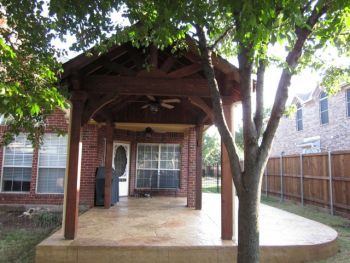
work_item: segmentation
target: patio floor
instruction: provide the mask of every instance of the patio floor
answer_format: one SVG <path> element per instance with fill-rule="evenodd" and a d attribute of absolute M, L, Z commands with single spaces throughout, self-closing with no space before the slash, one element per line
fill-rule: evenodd
<path fill-rule="evenodd" d="M 94 208 L 79 217 L 78 237 L 72 241 L 64 240 L 61 229 L 36 246 L 36 262 L 65 262 L 69 263 L 84 262 L 96 262 L 101 263 L 108 262 L 134 262 L 164 262 L 168 263 L 183 262 L 200 263 L 211 262 L 234 262 L 237 246 L 236 241 L 223 241 L 220 237 L 220 195 L 214 194 L 203 194 L 203 209 L 199 211 L 185 208 L 186 199 L 170 197 L 140 198 L 124 198 L 115 206 L 108 210 L 101 208 Z M 331 256 L 337 252 L 336 238 L 337 234 L 334 230 L 324 225 L 262 204 L 260 213 L 261 249 L 261 262 L 303 262 L 320 259 Z"/>

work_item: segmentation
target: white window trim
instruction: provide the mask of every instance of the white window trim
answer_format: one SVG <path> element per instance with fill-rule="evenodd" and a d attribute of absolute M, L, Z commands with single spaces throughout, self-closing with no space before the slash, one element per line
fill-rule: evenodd
<path fill-rule="evenodd" d="M 137 143 L 136 148 L 137 148 L 136 155 L 136 167 L 135 172 L 136 170 L 135 177 L 135 189 L 140 189 L 140 190 L 144 189 L 148 189 L 150 188 L 141 187 L 137 187 L 137 171 L 139 170 L 138 165 L 138 157 L 139 145 L 158 145 L 158 150 L 159 148 L 158 154 L 159 152 L 158 161 L 158 169 L 148 168 L 144 168 L 140 170 L 156 170 L 158 173 L 159 175 L 160 170 L 175 171 L 180 171 L 180 176 L 181 178 L 181 159 L 182 161 L 181 154 L 181 144 L 179 143 Z M 160 155 L 161 151 L 160 150 L 162 145 L 177 145 L 180 147 L 179 166 L 180 168 L 176 169 L 160 169 Z M 153 189 L 157 190 L 173 190 L 176 188 L 162 188 L 161 188 L 158 187 Z M 159 187 L 159 182 L 160 178 L 161 177 L 157 176 L 158 181 L 157 184 Z"/>
<path fill-rule="evenodd" d="M 6 167 L 17 167 L 32 168 L 32 167 L 33 165 L 34 150 L 33 148 L 32 157 L 32 165 L 30 166 L 15 166 L 17 165 L 11 166 L 5 166 L 5 156 L 6 146 L 1 147 L 3 148 L 2 165 L 1 172 L 0 189 L 0 193 L 7 194 L 21 194 L 26 195 L 30 194 L 30 190 L 28 191 L 4 191 L 3 188 L 4 169 Z M 33 169 L 32 169 L 31 178 L 30 184 L 32 184 L 32 181 Z"/>
<path fill-rule="evenodd" d="M 297 107 L 296 118 L 296 131 L 297 131 L 299 132 L 304 130 L 303 119 L 303 108 L 300 104 L 300 107 Z M 300 110 L 301 108 L 301 117 L 302 129 L 298 129 L 298 119 L 299 121 L 298 116 L 298 110 Z"/>
<path fill-rule="evenodd" d="M 40 166 L 40 148 L 37 153 L 37 165 L 36 178 L 35 193 L 39 195 L 55 195 L 60 196 L 64 195 L 64 192 L 62 193 L 43 192 L 38 192 L 38 188 L 39 174 L 39 169 L 42 168 L 50 168 L 65 169 L 65 171 L 66 173 L 67 165 L 65 166 L 54 167 L 48 166 Z M 68 135 L 67 137 L 67 157 L 68 155 Z M 56 134 L 54 133 L 45 133 L 48 134 Z M 64 174 L 64 179 L 66 179 L 65 176 Z"/>
<path fill-rule="evenodd" d="M 320 124 L 321 126 L 328 125 L 329 123 L 329 97 L 325 92 L 326 96 L 322 98 L 321 97 L 322 91 L 319 96 L 319 114 Z M 325 111 L 321 111 L 321 101 L 324 101 L 322 100 L 327 100 L 327 108 L 328 122 L 326 123 L 322 123 L 322 116 L 321 116 L 323 112 L 327 112 Z"/>

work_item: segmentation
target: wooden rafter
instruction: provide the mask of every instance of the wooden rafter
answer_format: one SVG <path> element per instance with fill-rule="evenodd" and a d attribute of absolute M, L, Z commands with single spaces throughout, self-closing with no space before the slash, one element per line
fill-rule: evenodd
<path fill-rule="evenodd" d="M 189 97 L 189 101 L 195 106 L 199 108 L 204 112 L 205 112 L 209 119 L 213 122 L 214 122 L 214 114 L 212 109 L 206 104 L 204 100 L 199 97 L 191 96 L 193 97 Z"/>
<path fill-rule="evenodd" d="M 95 61 L 81 68 L 81 71 L 83 75 L 88 75 L 93 73 L 104 66 L 104 64 L 106 61 L 110 61 L 111 59 L 115 59 L 126 54 L 128 52 L 126 47 L 119 47 L 121 48 L 117 49 L 110 53 L 102 56 L 100 57 Z"/>
<path fill-rule="evenodd" d="M 160 70 L 161 70 L 166 73 L 170 71 L 170 70 L 174 64 L 176 60 L 173 56 L 169 56 L 163 63 L 160 68 Z"/>
<path fill-rule="evenodd" d="M 119 73 L 119 74 L 128 76 L 132 76 L 136 75 L 136 72 L 131 69 L 128 68 L 122 65 L 115 62 L 113 62 L 107 59 L 105 59 L 103 63 L 103 67 L 115 73 Z"/>
<path fill-rule="evenodd" d="M 152 67 L 156 69 L 157 67 L 158 69 L 158 50 L 153 44 L 150 48 L 150 63 Z"/>
<path fill-rule="evenodd" d="M 84 79 L 84 88 L 86 88 L 88 92 L 105 94 L 106 93 L 117 93 L 121 95 L 146 95 L 184 97 L 193 96 L 206 97 L 210 97 L 207 80 L 200 78 L 192 79 L 188 78 L 184 79 L 149 78 L 133 77 L 107 76 L 89 76 Z"/>
<path fill-rule="evenodd" d="M 83 114 L 82 119 L 82 123 L 84 124 L 88 122 L 98 111 L 113 101 L 117 98 L 118 98 L 118 96 L 115 92 L 114 94 L 107 94 L 98 100 L 93 99 L 95 98 L 91 98 L 88 100 L 88 104 L 86 109 Z"/>
<path fill-rule="evenodd" d="M 201 64 L 197 63 L 195 63 L 190 65 L 189 65 L 176 70 L 171 72 L 167 74 L 168 77 L 173 78 L 181 78 L 192 75 L 202 70 L 202 68 Z"/>

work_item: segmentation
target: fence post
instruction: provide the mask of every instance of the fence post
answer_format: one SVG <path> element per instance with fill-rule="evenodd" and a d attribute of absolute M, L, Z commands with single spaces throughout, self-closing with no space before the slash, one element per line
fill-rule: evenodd
<path fill-rule="evenodd" d="M 284 197 L 283 196 L 283 156 L 284 152 L 281 152 L 280 159 L 280 192 L 281 196 L 280 197 L 280 201 L 283 201 Z"/>
<path fill-rule="evenodd" d="M 217 182 L 217 193 L 219 193 L 219 163 L 216 164 L 216 168 Z"/>
<path fill-rule="evenodd" d="M 329 193 L 330 211 L 331 215 L 334 215 L 333 202 L 333 192 L 332 175 L 332 164 L 331 155 L 331 151 L 328 151 L 328 166 L 329 184 Z"/>
<path fill-rule="evenodd" d="M 301 152 L 300 157 L 300 191 L 301 205 L 304 206 L 304 195 L 303 178 L 303 155 Z"/>
<path fill-rule="evenodd" d="M 268 186 L 267 175 L 268 175 L 267 170 L 267 165 L 266 163 L 265 172 L 265 195 L 268 196 L 268 188 L 267 190 Z"/>

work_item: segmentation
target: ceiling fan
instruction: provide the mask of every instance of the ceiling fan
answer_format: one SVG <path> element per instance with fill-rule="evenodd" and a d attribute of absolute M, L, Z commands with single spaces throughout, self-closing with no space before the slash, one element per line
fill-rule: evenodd
<path fill-rule="evenodd" d="M 160 107 L 163 107 L 169 109 L 173 109 L 175 106 L 168 103 L 180 103 L 181 101 L 181 100 L 176 98 L 172 99 L 160 99 L 150 95 L 146 95 L 149 100 L 149 102 L 143 106 L 142 105 L 141 109 L 145 109 L 149 108 L 151 112 L 155 113 L 158 112 Z"/>

